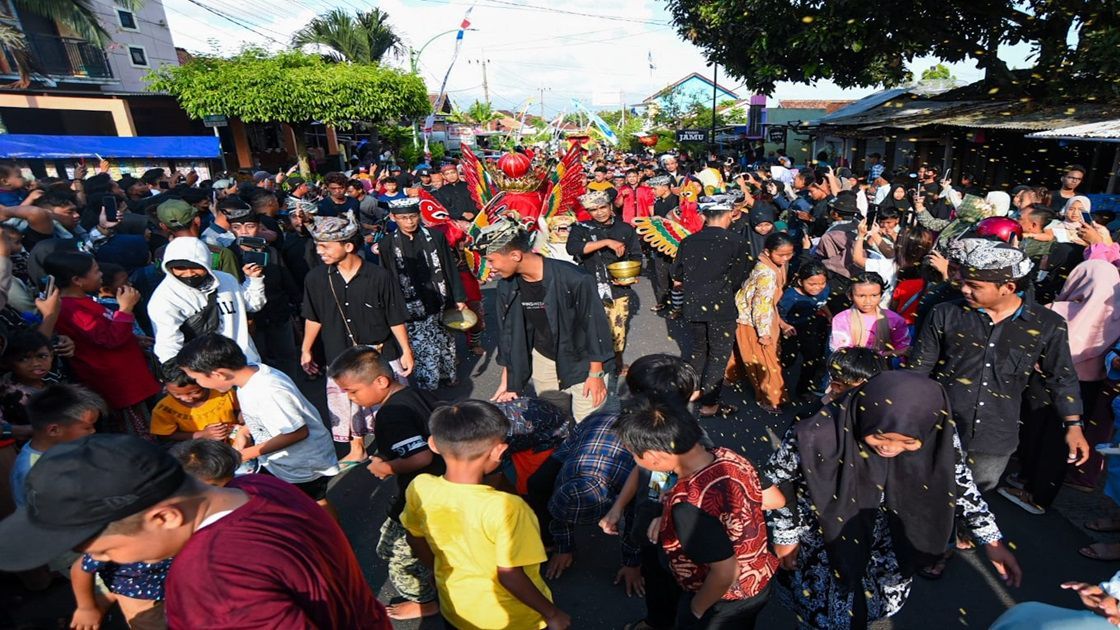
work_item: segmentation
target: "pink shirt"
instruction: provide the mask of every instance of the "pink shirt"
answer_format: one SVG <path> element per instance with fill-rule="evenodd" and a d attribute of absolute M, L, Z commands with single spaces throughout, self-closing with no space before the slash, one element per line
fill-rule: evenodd
<path fill-rule="evenodd" d="M 830 341 L 830 349 L 835 350 L 848 347 L 862 347 L 875 348 L 877 340 L 877 315 L 859 313 L 862 320 L 862 330 L 861 339 L 855 340 L 852 325 L 852 316 L 856 311 L 850 308 L 836 315 L 832 321 L 832 331 Z M 895 351 L 900 352 L 907 349 L 911 343 L 909 328 L 905 320 L 895 312 L 885 309 L 880 309 L 880 313 L 886 317 L 890 332 L 889 346 Z"/>

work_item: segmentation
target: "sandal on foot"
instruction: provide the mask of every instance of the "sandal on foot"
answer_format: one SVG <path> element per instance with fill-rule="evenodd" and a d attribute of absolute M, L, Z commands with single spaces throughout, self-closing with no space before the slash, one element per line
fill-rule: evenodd
<path fill-rule="evenodd" d="M 1120 518 L 1111 518 L 1106 517 L 1091 520 L 1085 523 L 1084 527 L 1091 531 L 1105 533 L 1120 532 Z"/>
<path fill-rule="evenodd" d="M 1079 554 L 1089 559 L 1101 561 L 1115 561 L 1120 560 L 1120 543 L 1094 543 L 1079 550 Z"/>
<path fill-rule="evenodd" d="M 342 460 L 338 462 L 339 469 L 343 471 L 360 466 L 366 465 L 370 463 L 370 458 L 366 458 L 362 460 Z"/>
<path fill-rule="evenodd" d="M 952 555 L 952 551 L 946 551 L 932 564 L 917 570 L 918 575 L 926 579 L 933 580 L 939 580 L 943 575 L 948 561 Z"/>
<path fill-rule="evenodd" d="M 1037 515 L 1045 514 L 1046 509 L 1035 503 L 1031 494 L 1024 490 L 1011 487 L 1001 487 L 997 491 L 1001 496 L 1030 514 Z"/>

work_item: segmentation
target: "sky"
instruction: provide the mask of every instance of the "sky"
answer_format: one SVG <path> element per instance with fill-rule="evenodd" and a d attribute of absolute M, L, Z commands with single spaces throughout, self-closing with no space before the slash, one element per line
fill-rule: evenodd
<path fill-rule="evenodd" d="M 574 98 L 595 109 L 618 109 L 617 103 L 635 104 L 694 71 L 710 77 L 712 70 L 698 48 L 678 37 L 662 0 L 564 0 L 352 0 L 346 3 L 328 0 L 162 0 L 175 45 L 190 51 L 232 53 L 247 43 L 280 50 L 314 15 L 339 7 L 353 11 L 377 7 L 389 14 L 392 26 L 405 43 L 415 49 L 424 48 L 418 66 L 431 92 L 437 92 L 453 56 L 455 33 L 432 37 L 457 28 L 469 6 L 474 6 L 469 19 L 475 31 L 468 31 L 446 86 L 451 101 L 464 109 L 475 100 L 484 100 L 483 59 L 490 101 L 496 108 L 517 111 L 527 107 L 550 118 L 570 109 Z M 771 97 L 770 104 L 783 99 L 857 99 L 874 92 L 876 88 L 842 89 L 829 81 L 809 84 L 780 83 Z M 967 84 L 983 77 L 974 63 L 949 64 L 957 79 Z M 999 54 L 1013 68 L 1028 66 L 1025 47 L 1008 47 Z M 744 98 L 751 96 L 734 77 L 720 76 L 719 83 Z M 916 76 L 939 61 L 933 58 L 918 58 L 910 65 Z M 407 69 L 408 56 L 387 63 Z M 241 26 L 219 16 L 216 12 L 232 18 Z"/>

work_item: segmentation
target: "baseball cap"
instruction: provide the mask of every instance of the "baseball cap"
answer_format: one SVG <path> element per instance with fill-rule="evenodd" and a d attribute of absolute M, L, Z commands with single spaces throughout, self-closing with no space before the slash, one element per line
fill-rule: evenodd
<path fill-rule="evenodd" d="M 293 190 L 306 183 L 305 179 L 302 177 L 297 175 L 289 177 L 285 180 L 291 190 Z"/>
<path fill-rule="evenodd" d="M 198 214 L 198 210 L 187 202 L 181 199 L 169 199 L 157 205 L 157 217 L 160 222 L 174 229 L 179 229 L 187 227 Z"/>
<path fill-rule="evenodd" d="M 0 571 L 20 571 L 42 566 L 52 559 L 94 537 L 112 522 L 125 518 L 155 505 L 177 491 L 187 478 L 179 463 L 160 447 L 135 436 L 107 434 L 96 434 L 74 441 L 54 446 L 42 456 L 31 470 L 26 480 L 27 505 L 0 522 Z"/>

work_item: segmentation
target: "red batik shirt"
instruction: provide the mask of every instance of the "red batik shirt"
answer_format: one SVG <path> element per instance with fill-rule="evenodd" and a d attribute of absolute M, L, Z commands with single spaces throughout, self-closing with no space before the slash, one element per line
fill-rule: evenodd
<path fill-rule="evenodd" d="M 722 596 L 723 600 L 740 600 L 755 596 L 767 586 L 778 565 L 778 559 L 769 551 L 767 531 L 762 509 L 762 489 L 757 471 L 747 459 L 726 448 L 716 448 L 711 451 L 715 457 L 712 463 L 687 478 L 679 480 L 665 496 L 660 541 L 668 557 L 671 571 L 684 591 L 698 591 L 707 576 L 709 564 L 735 556 L 738 564 L 738 581 Z"/>

